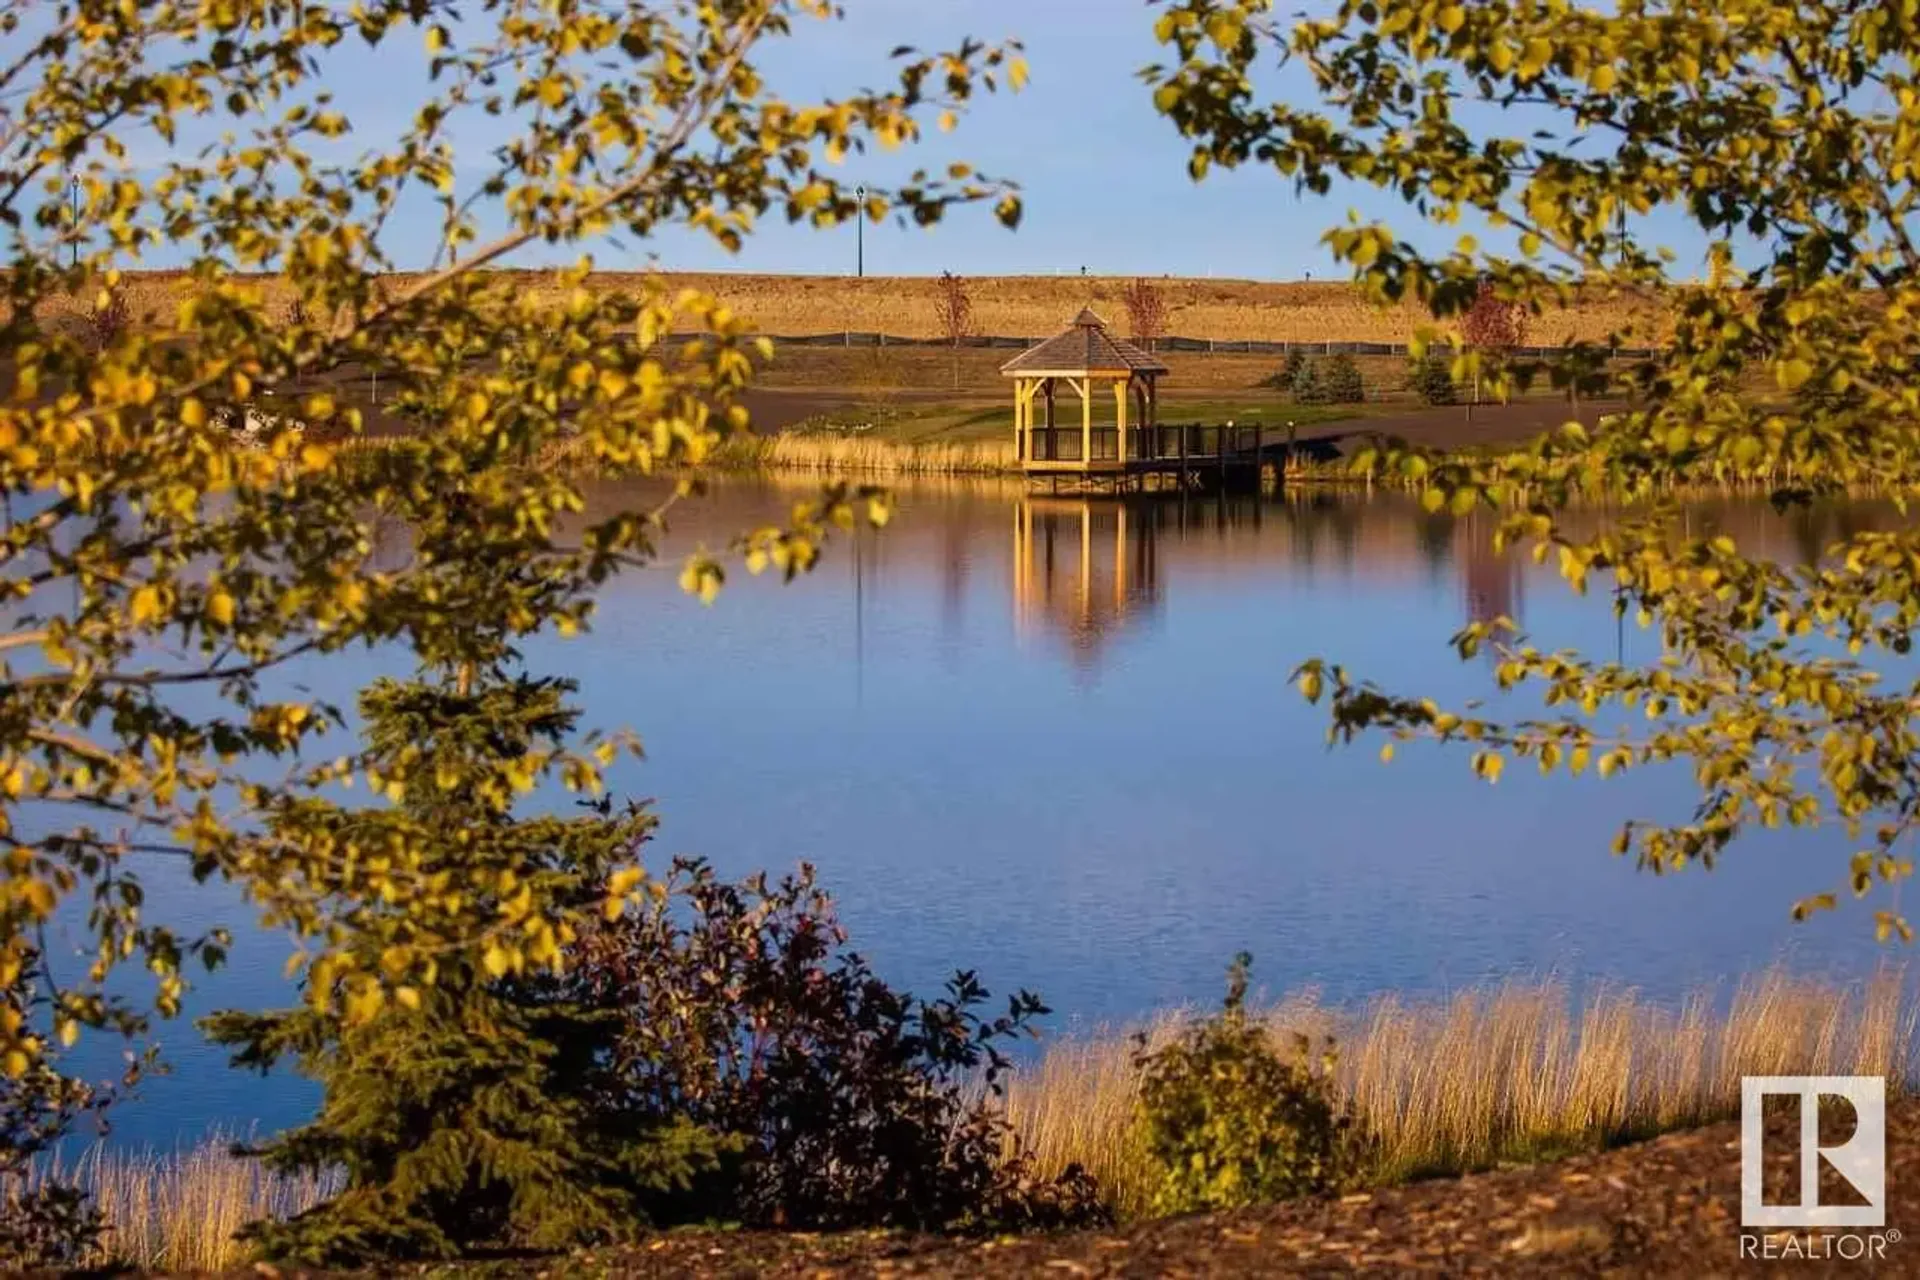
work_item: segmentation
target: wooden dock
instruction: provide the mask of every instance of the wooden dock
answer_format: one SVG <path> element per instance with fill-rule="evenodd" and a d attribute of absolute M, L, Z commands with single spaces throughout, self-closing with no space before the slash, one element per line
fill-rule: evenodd
<path fill-rule="evenodd" d="M 1280 459 L 1266 457 L 1271 446 L 1277 454 L 1285 445 L 1269 441 L 1264 426 L 1224 424 L 1163 424 L 1116 426 L 1052 426 L 1041 423 L 1025 428 L 1020 450 L 1021 467 L 1030 487 L 1054 492 L 1135 493 L 1166 491 L 1254 492 L 1261 487 L 1263 467 Z"/>

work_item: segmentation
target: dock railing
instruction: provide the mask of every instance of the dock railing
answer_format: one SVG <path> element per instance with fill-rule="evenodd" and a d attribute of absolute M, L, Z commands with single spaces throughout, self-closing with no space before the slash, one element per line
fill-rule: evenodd
<path fill-rule="evenodd" d="M 1192 424 L 1159 424 L 1126 427 L 1128 461 L 1209 463 L 1238 460 L 1252 462 L 1255 451 L 1277 441 L 1278 432 L 1260 425 Z M 1111 424 L 1094 426 L 1088 434 L 1079 424 L 1060 423 L 1050 428 L 1041 423 L 1028 428 L 1028 446 L 1024 458 L 1034 462 L 1114 462 L 1119 460 L 1120 429 Z M 1086 459 L 1082 457 L 1083 444 L 1091 445 Z"/>

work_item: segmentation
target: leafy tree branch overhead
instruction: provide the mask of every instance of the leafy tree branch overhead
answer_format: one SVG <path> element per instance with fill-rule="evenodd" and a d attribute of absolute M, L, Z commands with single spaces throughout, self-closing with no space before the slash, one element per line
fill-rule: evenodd
<path fill-rule="evenodd" d="M 606 295 L 584 287 L 595 244 L 681 225 L 731 247 L 765 218 L 829 225 L 856 217 L 931 223 L 959 205 L 984 204 L 1009 225 L 1020 215 L 1013 188 L 958 164 L 855 198 L 834 164 L 868 147 L 904 147 L 1025 74 L 1016 48 L 969 42 L 945 52 L 900 51 L 889 84 L 819 101 L 785 101 L 761 74 L 762 55 L 800 24 L 838 17 L 822 0 L 710 0 L 704 3 L 312 3 L 0 4 L 0 223 L 5 229 L 0 574 L 9 603 L 0 649 L 0 856 L 0 1063 L 15 1080 L 37 1081 L 84 1027 L 140 1035 L 152 1015 L 179 1011 L 190 965 L 222 960 L 225 931 L 186 936 L 150 909 L 140 885 L 141 859 L 171 853 L 198 879 L 236 883 L 262 921 L 302 939 L 315 1008 L 367 1018 L 401 992 L 417 1001 L 441 973 L 538 971 L 582 920 L 645 891 L 641 876 L 528 875 L 512 849 L 476 853 L 457 877 L 398 825 L 373 842 L 301 817 L 320 790 L 355 783 L 394 803 L 454 787 L 504 799 L 551 779 L 594 794 L 622 739 L 529 737 L 523 748 L 459 778 L 438 777 L 403 753 L 315 762 L 307 748 L 345 715 L 273 682 L 291 659 L 395 640 L 455 683 L 509 660 L 522 637 L 589 626 L 596 585 L 652 558 L 665 507 L 623 511 L 579 528 L 579 483 L 534 461 L 561 439 L 613 472 L 673 475 L 675 497 L 697 493 L 700 463 L 747 419 L 737 399 L 758 351 L 743 320 L 699 293 Z M 836 485 L 780 526 L 743 531 L 735 548 L 752 569 L 805 570 L 830 529 L 886 513 L 880 495 Z M 386 141 L 328 88 L 349 49 L 426 50 L 410 115 Z M 126 317 L 121 273 L 161 250 L 187 258 L 195 289 L 174 315 Z M 443 250 L 431 270 L 393 281 L 381 233 L 409 200 L 437 208 Z M 382 410 L 431 428 L 360 450 L 361 411 L 320 376 L 347 366 L 378 377 Z M 551 302 L 483 269 L 535 244 L 578 254 Z M 381 522 L 408 528 L 413 557 L 377 568 L 370 551 Z M 55 958 L 45 938 L 54 916 L 85 922 L 86 954 Z M 686 565 L 685 585 L 708 598 L 724 577 L 718 553 Z M 475 119 L 505 141 L 474 157 L 455 138 Z M 74 332 L 54 314 L 74 298 L 95 321 Z M 129 964 L 152 974 L 151 996 L 110 976 Z M 242 448 L 226 424 L 265 422 L 258 444 Z M 260 272 L 278 273 L 295 302 L 268 299 Z M 68 1112 L 86 1101 L 51 1085 L 40 1093 Z"/>
<path fill-rule="evenodd" d="M 1503 255 L 1463 236 L 1452 252 L 1424 253 L 1384 223 L 1337 225 L 1325 241 L 1376 298 L 1418 298 L 1436 318 L 1428 340 L 1450 336 L 1486 289 L 1540 317 L 1547 304 L 1615 291 L 1666 297 L 1670 321 L 1655 337 L 1658 357 L 1609 372 L 1602 343 L 1536 361 L 1467 346 L 1455 359 L 1454 380 L 1479 379 L 1497 395 L 1542 379 L 1586 395 L 1612 388 L 1628 407 L 1594 432 L 1571 425 L 1527 448 L 1484 457 L 1438 456 L 1388 440 L 1355 464 L 1415 484 L 1430 510 L 1495 510 L 1499 540 L 1558 566 L 1570 590 L 1612 589 L 1616 608 L 1660 635 L 1660 658 L 1642 667 L 1536 648 L 1505 619 L 1468 625 L 1455 640 L 1464 656 L 1494 645 L 1500 685 L 1537 694 L 1542 713 L 1515 720 L 1384 690 L 1328 660 L 1309 660 L 1296 674 L 1307 697 L 1330 698 L 1335 739 L 1373 733 L 1471 744 L 1476 771 L 1495 780 L 1508 760 L 1601 775 L 1670 760 L 1691 767 L 1698 802 L 1685 817 L 1628 823 L 1615 845 L 1657 871 L 1715 859 L 1749 826 L 1822 826 L 1842 847 L 1833 870 L 1811 869 L 1801 914 L 1905 879 L 1920 801 L 1919 685 L 1886 673 L 1920 620 L 1920 532 L 1851 533 L 1812 566 L 1777 563 L 1676 520 L 1676 496 L 1697 483 L 1756 485 L 1784 504 L 1867 487 L 1903 501 L 1920 477 L 1920 259 L 1912 233 L 1920 143 L 1916 16 L 1902 5 L 1857 3 L 1585 6 L 1560 0 L 1475 4 L 1350 0 L 1327 18 L 1285 19 L 1264 0 L 1179 0 L 1156 14 L 1162 61 L 1143 72 L 1158 107 L 1191 144 L 1191 173 L 1259 165 L 1313 193 L 1356 182 L 1397 194 L 1417 222 L 1484 225 L 1515 246 Z M 1655 214 L 1688 220 L 1710 241 L 1706 278 L 1689 277 L 1648 236 Z M 1629 504 L 1603 534 L 1575 535 L 1559 518 L 1569 504 L 1600 494 Z M 1281 64 L 1304 68 L 1318 93 L 1311 107 L 1263 97 L 1262 79 Z M 1878 933 L 1912 936 L 1895 905 L 1878 895 Z"/>

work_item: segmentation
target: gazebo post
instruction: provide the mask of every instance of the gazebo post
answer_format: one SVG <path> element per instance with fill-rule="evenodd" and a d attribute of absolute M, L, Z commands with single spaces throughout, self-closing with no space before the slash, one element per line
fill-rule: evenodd
<path fill-rule="evenodd" d="M 1053 378 L 1046 378 L 1044 385 L 1046 434 L 1047 444 L 1047 460 L 1057 459 L 1057 430 L 1055 412 L 1055 386 Z"/>
<path fill-rule="evenodd" d="M 1140 379 L 1130 375 L 1127 379 L 1127 401 L 1133 405 L 1133 416 L 1138 419 L 1134 434 L 1140 438 L 1140 459 L 1147 462 L 1154 461 L 1154 441 L 1148 438 L 1146 427 L 1146 401 L 1140 400 Z"/>
<path fill-rule="evenodd" d="M 1026 389 L 1023 413 L 1023 460 L 1030 461 L 1036 456 L 1035 427 L 1036 398 L 1040 388 L 1037 380 L 1028 379 Z"/>
<path fill-rule="evenodd" d="M 1034 456 L 1034 402 L 1039 387 L 1036 379 L 1023 379 L 1020 419 L 1021 429 L 1020 456 L 1022 461 L 1031 461 Z"/>
<path fill-rule="evenodd" d="M 1124 382 L 1116 380 L 1113 385 L 1114 398 L 1116 409 L 1117 459 L 1119 463 L 1125 464 L 1128 458 L 1127 437 L 1126 386 Z"/>
<path fill-rule="evenodd" d="M 1082 449 L 1081 460 L 1084 468 L 1091 463 L 1092 430 L 1091 393 L 1090 395 L 1091 374 L 1079 380 L 1077 385 L 1081 397 L 1083 410 L 1082 419 Z"/>
<path fill-rule="evenodd" d="M 1027 433 L 1025 420 L 1026 400 L 1025 394 L 1026 380 L 1017 377 L 1014 381 L 1014 430 L 1015 458 L 1016 464 L 1025 460 L 1024 446 L 1023 442 Z"/>

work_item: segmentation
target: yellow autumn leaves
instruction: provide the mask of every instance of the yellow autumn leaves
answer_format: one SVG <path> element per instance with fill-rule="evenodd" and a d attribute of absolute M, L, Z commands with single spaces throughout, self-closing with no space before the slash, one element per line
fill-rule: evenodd
<path fill-rule="evenodd" d="M 311 818 L 322 789 L 362 777 L 386 805 L 453 793 L 502 808 L 546 776 L 595 796 L 610 744 L 452 779 L 297 760 L 333 715 L 278 685 L 292 662 L 362 645 L 408 645 L 423 663 L 489 662 L 529 632 L 580 629 L 605 575 L 653 557 L 653 513 L 625 511 L 562 541 L 556 515 L 581 512 L 580 479 L 536 465 L 553 444 L 622 475 L 701 467 L 746 418 L 736 396 L 770 352 L 717 300 L 648 284 L 616 297 L 585 288 L 593 242 L 615 231 L 640 244 L 678 228 L 736 244 L 767 210 L 806 217 L 841 202 L 832 159 L 953 125 L 984 87 L 1026 80 L 1015 48 L 977 45 L 900 59 L 891 85 L 790 103 L 772 92 L 758 64 L 800 13 L 831 18 L 833 5 L 752 0 L 734 6 L 519 6 L 454 27 L 396 5 L 356 13 L 350 45 L 404 39 L 432 59 L 390 138 L 352 104 L 324 108 L 312 100 L 343 44 L 332 18 L 295 5 L 250 14 L 246 60 L 174 58 L 182 38 L 235 31 L 231 6 L 123 5 L 111 23 L 83 20 L 72 43 L 35 45 L 14 71 L 6 165 L 18 181 L 0 208 L 26 229 L 12 242 L 13 381 L 0 408 L 0 485 L 18 515 L 0 540 L 0 591 L 20 621 L 1 743 L 7 811 L 32 802 L 49 814 L 46 836 L 12 840 L 0 928 L 0 1010 L 66 992 L 58 1027 L 0 1022 L 0 1063 L 17 1076 L 80 1026 L 129 1030 L 143 1009 L 178 1010 L 189 965 L 218 959 L 218 943 L 177 933 L 142 897 L 136 843 L 189 859 L 197 875 L 236 887 L 263 927 L 294 934 L 311 959 L 307 992 L 359 1016 L 419 1002 L 452 964 L 515 973 L 553 963 L 574 925 L 643 888 L 622 878 L 580 903 L 537 877 L 510 886 L 444 872 L 401 824 L 377 833 Z M 869 186 L 860 214 L 928 222 L 976 201 L 1017 220 L 1014 191 L 957 164 L 897 191 Z M 731 547 L 753 567 L 798 573 L 857 509 L 877 524 L 888 511 L 878 496 L 843 496 Z M 47 911 L 85 897 L 97 967 L 57 974 L 30 959 L 32 926 Z M 381 251 L 385 214 L 403 194 L 422 201 L 447 256 L 421 273 L 396 277 Z M 180 305 L 119 316 L 132 268 L 158 248 L 185 264 Z M 483 269 L 532 244 L 571 260 L 558 293 L 537 295 Z M 271 402 L 308 425 L 245 447 L 222 428 Z M 21 202 L 77 178 L 84 232 Z M 376 378 L 379 411 L 415 430 L 374 450 L 356 446 Z M 454 123 L 485 114 L 499 151 L 453 153 Z M 405 528 L 415 554 L 398 568 L 374 568 L 376 535 Z M 87 339 L 50 323 L 57 308 L 92 305 L 103 321 Z M 717 561 L 692 565 L 682 582 L 705 599 L 722 583 Z M 150 971 L 150 992 L 108 979 L 118 965 Z M 137 169 L 124 164 L 130 136 L 161 140 Z M 243 106 L 248 128 L 225 134 L 231 103 Z M 352 131 L 354 163 L 332 158 Z"/>

